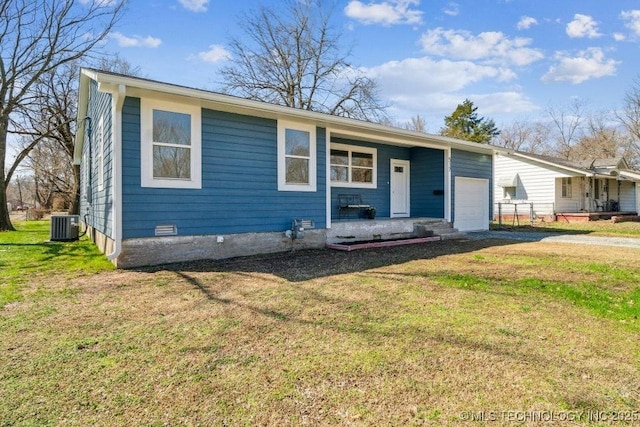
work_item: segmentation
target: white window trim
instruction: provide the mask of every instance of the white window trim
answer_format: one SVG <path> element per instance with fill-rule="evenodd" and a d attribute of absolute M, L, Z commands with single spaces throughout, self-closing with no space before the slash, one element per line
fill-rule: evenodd
<path fill-rule="evenodd" d="M 201 126 L 201 109 L 200 105 L 179 103 L 146 98 L 141 98 L 141 187 L 168 188 L 201 189 L 202 185 Z M 152 113 L 153 109 L 191 115 L 191 150 L 190 157 L 191 179 L 153 178 L 153 120 Z"/>
<path fill-rule="evenodd" d="M 311 125 L 294 122 L 278 120 L 277 131 L 277 141 L 278 191 L 316 192 L 317 188 L 317 172 L 316 129 L 315 125 Z M 285 131 L 288 129 L 308 132 L 310 136 L 309 176 L 309 184 L 303 184 L 297 183 L 295 184 L 290 184 L 286 182 L 286 160 Z"/>
<path fill-rule="evenodd" d="M 377 188 L 377 173 L 378 169 L 377 160 L 377 149 L 375 148 L 337 143 L 330 143 L 330 150 L 340 150 L 349 152 L 349 164 L 348 166 L 349 170 L 348 179 L 351 180 L 351 153 L 354 151 L 362 153 L 373 154 L 373 160 L 372 181 L 371 183 L 331 181 L 330 171 L 332 164 L 329 165 L 329 178 L 332 187 L 353 188 L 368 188 L 373 189 Z"/>
<path fill-rule="evenodd" d="M 98 142 L 97 146 L 98 154 L 96 159 L 98 168 L 98 179 L 97 177 L 98 185 L 98 191 L 104 191 L 104 156 L 104 117 L 100 116 L 98 123 Z"/>

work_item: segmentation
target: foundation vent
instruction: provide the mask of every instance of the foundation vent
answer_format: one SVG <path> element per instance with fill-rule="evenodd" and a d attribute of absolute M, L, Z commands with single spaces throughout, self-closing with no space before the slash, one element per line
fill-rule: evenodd
<path fill-rule="evenodd" d="M 155 230 L 155 236 L 170 236 L 177 235 L 177 226 L 173 224 L 165 224 L 161 225 L 156 225 Z"/>

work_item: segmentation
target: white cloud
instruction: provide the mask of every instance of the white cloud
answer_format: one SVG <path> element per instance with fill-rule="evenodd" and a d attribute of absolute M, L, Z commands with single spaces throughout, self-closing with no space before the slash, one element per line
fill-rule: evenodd
<path fill-rule="evenodd" d="M 547 73 L 542 76 L 541 80 L 544 82 L 552 82 L 567 81 L 574 84 L 578 84 L 590 79 L 598 78 L 615 75 L 616 69 L 617 61 L 605 58 L 604 52 L 599 48 L 590 48 L 585 50 L 578 52 L 577 56 L 570 56 L 565 52 L 558 52 L 556 55 L 557 64 L 550 67 Z"/>
<path fill-rule="evenodd" d="M 458 4 L 454 2 L 450 2 L 443 10 L 443 13 L 450 16 L 455 16 L 459 15 L 460 11 L 459 8 L 459 4 Z"/>
<path fill-rule="evenodd" d="M 412 9 L 411 6 L 417 6 L 421 2 L 418 0 L 389 0 L 377 3 L 375 2 L 370 2 L 366 4 L 357 0 L 351 0 L 344 9 L 345 14 L 350 18 L 354 19 L 364 24 L 380 24 L 385 26 L 403 24 L 418 24 L 422 23 L 422 11 L 416 9 Z"/>
<path fill-rule="evenodd" d="M 457 61 L 443 60 L 437 61 L 427 57 L 420 58 L 408 58 L 401 61 L 392 61 L 364 70 L 368 75 L 378 81 L 381 94 L 384 98 L 390 101 L 396 110 L 419 112 L 426 112 L 440 111 L 444 107 L 448 108 L 457 104 L 452 101 L 460 102 L 465 96 L 457 93 L 471 85 L 487 79 L 506 81 L 516 77 L 511 71 L 493 67 L 478 65 L 468 61 Z"/>
<path fill-rule="evenodd" d="M 601 36 L 602 34 L 598 32 L 597 22 L 590 16 L 586 15 L 578 14 L 574 14 L 574 20 L 567 24 L 566 28 L 566 32 L 569 37 L 574 38 L 596 38 Z"/>
<path fill-rule="evenodd" d="M 214 63 L 225 61 L 231 58 L 230 52 L 225 49 L 222 45 L 213 44 L 209 46 L 209 50 L 201 52 L 199 52 L 196 56 L 198 59 L 205 62 Z"/>
<path fill-rule="evenodd" d="M 392 103 L 388 113 L 403 121 L 418 113 L 425 117 L 431 130 L 441 127 L 443 117 L 451 113 L 460 102 L 467 98 L 473 99 L 476 105 L 482 104 L 482 114 L 503 114 L 534 111 L 537 107 L 521 93 L 512 91 L 471 95 L 467 92 L 471 86 L 487 80 L 508 81 L 516 77 L 509 69 L 480 65 L 467 61 L 435 60 L 428 57 L 410 58 L 399 61 L 392 61 L 364 70 L 371 77 L 377 79 L 382 97 Z"/>
<path fill-rule="evenodd" d="M 148 36 L 147 37 L 133 36 L 132 37 L 126 36 L 118 32 L 112 32 L 109 37 L 116 40 L 120 47 L 136 47 L 157 48 L 161 43 L 161 39 Z"/>
<path fill-rule="evenodd" d="M 500 32 L 484 32 L 474 36 L 470 32 L 462 30 L 445 30 L 441 28 L 437 28 L 424 33 L 421 38 L 420 42 L 425 53 L 457 59 L 470 60 L 482 60 L 507 63 L 523 66 L 542 59 L 544 55 L 540 50 L 527 47 L 532 43 L 531 39 L 525 38 L 510 39 L 504 34 Z"/>
<path fill-rule="evenodd" d="M 626 40 L 626 36 L 624 34 L 620 33 L 614 33 L 613 36 L 614 40 L 617 41 L 622 41 Z"/>
<path fill-rule="evenodd" d="M 640 10 L 632 10 L 628 11 L 622 11 L 620 16 L 625 22 L 625 26 L 631 30 L 636 34 L 634 35 L 640 36 Z"/>
<path fill-rule="evenodd" d="M 513 91 L 501 92 L 471 95 L 468 97 L 473 100 L 475 105 L 482 105 L 482 113 L 487 116 L 501 114 L 508 114 L 529 112 L 534 111 L 540 108 L 522 93 Z"/>
<path fill-rule="evenodd" d="M 209 0 L 178 0 L 181 5 L 185 8 L 191 11 L 196 12 L 203 12 L 207 11 Z"/>
<path fill-rule="evenodd" d="M 528 29 L 532 26 L 538 24 L 538 22 L 535 18 L 527 16 L 523 16 L 519 21 L 517 24 L 517 29 L 520 30 Z"/>

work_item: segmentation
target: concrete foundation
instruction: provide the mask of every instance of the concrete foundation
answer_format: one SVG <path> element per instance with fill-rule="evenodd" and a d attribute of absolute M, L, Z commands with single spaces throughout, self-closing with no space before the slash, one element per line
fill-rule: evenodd
<path fill-rule="evenodd" d="M 229 235 L 175 236 L 132 239 L 122 240 L 122 250 L 114 264 L 119 268 L 130 268 L 151 265 L 207 259 L 220 259 L 244 256 L 319 248 L 324 247 L 326 240 L 326 230 L 306 230 L 304 239 L 292 239 L 285 236 L 284 232 L 260 233 L 246 233 Z"/>
<path fill-rule="evenodd" d="M 127 239 L 123 240 L 120 254 L 113 262 L 119 268 L 132 268 L 153 265 L 209 259 L 221 259 L 262 254 L 322 248 L 329 244 L 369 240 L 379 241 L 409 238 L 430 238 L 435 236 L 434 240 L 457 238 L 463 236 L 444 219 L 422 218 L 385 218 L 376 220 L 334 221 L 331 229 L 306 229 L 302 239 L 292 239 L 286 236 L 285 232 L 247 233 L 224 235 L 173 236 Z M 103 253 L 108 254 L 113 253 L 115 244 L 113 240 L 90 226 L 87 233 Z"/>
<path fill-rule="evenodd" d="M 443 219 L 423 218 L 395 218 L 391 219 L 385 219 L 333 222 L 331 229 L 326 230 L 327 243 L 330 244 L 352 241 L 371 240 L 382 240 L 406 238 L 411 237 L 421 237 L 437 235 L 443 238 L 447 235 L 457 234 L 457 230 L 451 227 L 450 223 Z"/>
<path fill-rule="evenodd" d="M 92 227 L 88 227 L 87 231 L 87 235 L 94 243 L 98 247 L 102 253 L 107 254 L 107 255 L 112 253 L 114 249 L 114 240 Z"/>

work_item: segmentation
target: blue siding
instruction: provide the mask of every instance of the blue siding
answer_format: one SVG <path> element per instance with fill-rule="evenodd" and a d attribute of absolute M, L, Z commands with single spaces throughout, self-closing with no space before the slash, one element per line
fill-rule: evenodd
<path fill-rule="evenodd" d="M 326 155 L 325 128 L 317 128 L 317 192 L 278 192 L 277 187 L 277 121 L 204 109 L 202 113 L 202 189 L 176 189 L 142 188 L 140 184 L 140 99 L 127 97 L 125 101 L 123 115 L 123 238 L 152 237 L 157 224 L 176 224 L 179 235 L 196 235 L 283 231 L 290 228 L 292 218 L 309 218 L 314 220 L 318 228 L 326 227 L 325 193 Z"/>
<path fill-rule="evenodd" d="M 489 179 L 489 219 L 493 217 L 492 209 L 493 205 L 490 201 L 493 200 L 493 187 L 492 176 L 493 172 L 492 155 L 464 151 L 453 149 L 451 153 L 452 187 L 452 219 L 455 220 L 455 176 L 472 178 Z"/>
<path fill-rule="evenodd" d="M 411 151 L 410 183 L 411 209 L 411 217 L 417 217 L 444 218 L 445 191 L 444 180 L 445 175 L 444 170 L 444 161 L 445 151 L 426 148 L 413 148 Z"/>
<path fill-rule="evenodd" d="M 113 172 L 112 168 L 113 150 L 111 102 L 111 95 L 98 92 L 96 83 L 91 81 L 87 114 L 89 120 L 85 120 L 84 125 L 85 137 L 83 149 L 83 156 L 81 166 L 81 185 L 80 214 L 86 217 L 88 224 L 107 236 L 113 237 L 112 223 L 113 207 Z M 99 136 L 99 125 L 100 117 L 102 117 L 104 130 L 104 186 L 101 191 L 98 186 L 100 168 L 98 164 Z"/>

